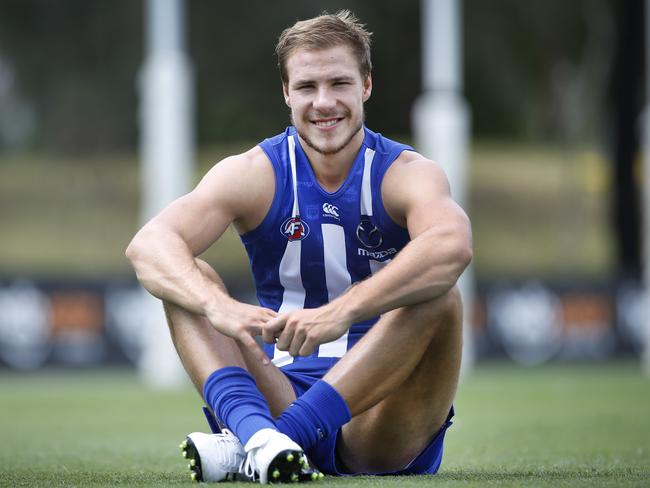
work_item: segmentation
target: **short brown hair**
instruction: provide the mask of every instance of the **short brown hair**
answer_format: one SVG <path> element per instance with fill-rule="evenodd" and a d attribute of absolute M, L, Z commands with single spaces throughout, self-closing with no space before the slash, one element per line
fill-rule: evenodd
<path fill-rule="evenodd" d="M 288 82 L 288 75 L 286 67 L 287 60 L 294 51 L 300 48 L 315 50 L 325 49 L 343 44 L 351 47 L 358 61 L 361 74 L 364 79 L 370 75 L 372 67 L 370 51 L 371 37 L 372 33 L 367 31 L 364 25 L 348 10 L 342 10 L 334 14 L 329 14 L 325 12 L 314 18 L 297 22 L 292 26 L 284 30 L 280 36 L 276 48 L 276 52 L 281 78 L 284 84 Z"/>

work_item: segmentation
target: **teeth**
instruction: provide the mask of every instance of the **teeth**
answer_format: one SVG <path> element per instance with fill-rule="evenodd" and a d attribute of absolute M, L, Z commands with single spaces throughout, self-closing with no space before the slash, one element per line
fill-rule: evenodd
<path fill-rule="evenodd" d="M 331 119 L 333 120 L 321 121 L 316 121 L 315 124 L 319 127 L 330 127 L 334 125 L 338 122 L 338 119 Z"/>

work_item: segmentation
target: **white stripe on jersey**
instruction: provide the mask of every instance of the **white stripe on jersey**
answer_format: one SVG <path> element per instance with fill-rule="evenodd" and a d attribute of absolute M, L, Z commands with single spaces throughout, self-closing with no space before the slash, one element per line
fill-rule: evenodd
<path fill-rule="evenodd" d="M 373 259 L 369 259 L 370 270 L 373 275 L 375 274 L 385 266 L 392 260 L 388 259 L 382 262 L 383 261 L 378 261 Z"/>
<path fill-rule="evenodd" d="M 299 207 L 297 185 L 296 157 L 295 154 L 295 141 L 294 136 L 289 136 L 287 139 L 288 143 L 290 163 L 292 174 L 292 184 L 294 200 L 293 203 L 293 213 L 292 217 L 296 217 L 300 214 Z"/>
<path fill-rule="evenodd" d="M 364 166 L 361 193 L 361 206 L 360 204 L 361 215 L 369 216 L 373 216 L 372 201 L 371 178 L 371 170 L 375 152 L 374 150 L 367 148 L 364 157 Z"/>
<path fill-rule="evenodd" d="M 281 305 L 278 311 L 280 314 L 304 308 L 305 292 L 300 274 L 301 254 L 301 240 L 297 240 L 288 242 L 279 267 L 279 274 L 280 282 L 284 289 Z M 286 351 L 281 351 L 275 345 L 274 352 L 273 363 L 279 367 L 293 362 L 293 357 Z"/>
<path fill-rule="evenodd" d="M 343 293 L 351 284 L 351 277 L 347 267 L 346 247 L 344 230 L 342 226 L 334 224 L 322 224 L 322 228 L 324 255 L 324 263 L 328 296 L 330 302 Z M 318 357 L 342 357 L 347 351 L 348 331 L 340 337 L 333 341 L 320 345 L 318 352 Z"/>
<path fill-rule="evenodd" d="M 283 313 L 304 308 L 305 293 L 300 272 L 301 262 L 301 240 L 288 241 L 288 243 L 279 266 L 279 273 L 280 283 L 284 289 L 281 305 L 278 312 Z M 298 201 L 295 150 L 295 141 L 293 136 L 288 136 L 288 143 L 294 196 L 293 217 L 299 216 L 299 208 Z M 293 362 L 294 358 L 286 351 L 281 351 L 274 345 L 274 350 L 273 363 L 279 367 Z"/>
<path fill-rule="evenodd" d="M 347 267 L 346 240 L 343 226 L 334 224 L 322 224 L 325 277 L 329 301 L 333 300 L 344 292 L 351 284 L 351 277 Z M 300 273 L 301 255 L 301 240 L 289 241 L 279 266 L 280 282 L 284 289 L 282 303 L 279 309 L 279 313 L 283 313 L 304 308 L 305 292 Z M 375 151 L 367 148 L 364 155 L 364 165 L 360 201 L 360 210 L 362 215 L 373 216 L 372 202 L 371 171 Z M 334 341 L 320 345 L 318 352 L 318 357 L 341 357 L 347 352 L 348 332 Z M 293 217 L 300 215 L 298 201 L 295 141 L 293 136 L 288 136 L 288 142 L 290 163 L 292 174 L 292 182 L 294 198 Z M 281 351 L 275 346 L 273 363 L 279 367 L 292 363 L 295 359 L 286 351 Z M 373 274 L 383 267 L 387 263 L 370 260 L 370 267 Z"/>

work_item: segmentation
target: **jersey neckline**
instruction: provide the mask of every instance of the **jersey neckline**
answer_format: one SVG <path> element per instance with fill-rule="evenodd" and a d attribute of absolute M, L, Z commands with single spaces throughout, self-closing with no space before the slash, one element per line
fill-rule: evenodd
<path fill-rule="evenodd" d="M 370 135 L 368 130 L 364 124 L 362 128 L 364 132 L 364 138 L 352 164 L 344 181 L 335 192 L 329 192 L 322 187 L 315 174 L 310 161 L 302 146 L 299 135 L 292 125 L 291 135 L 295 135 L 296 145 L 296 152 L 300 154 L 301 166 L 307 166 L 307 173 L 315 188 L 324 196 L 330 199 L 336 199 L 342 195 L 352 183 L 354 176 L 359 165 L 363 165 L 366 149 L 369 148 L 368 140 Z"/>

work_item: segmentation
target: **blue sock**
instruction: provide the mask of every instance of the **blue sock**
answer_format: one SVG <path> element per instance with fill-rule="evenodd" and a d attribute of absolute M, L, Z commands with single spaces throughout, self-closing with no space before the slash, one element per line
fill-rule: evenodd
<path fill-rule="evenodd" d="M 351 419 L 351 414 L 345 401 L 333 387 L 323 380 L 319 380 L 306 392 L 292 403 L 276 420 L 277 428 L 301 446 L 304 450 L 308 450 L 320 440 L 337 431 L 340 427 Z"/>
<path fill-rule="evenodd" d="M 203 392 L 204 399 L 213 410 L 215 414 L 239 439 L 245 445 L 256 432 L 264 428 L 272 428 L 277 430 L 265 399 L 257 388 L 255 381 L 251 374 L 243 368 L 237 367 L 225 367 L 214 372 L 209 376 L 204 385 Z"/>

